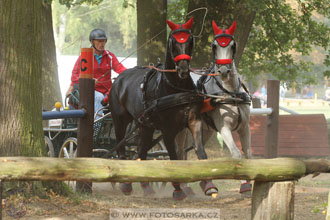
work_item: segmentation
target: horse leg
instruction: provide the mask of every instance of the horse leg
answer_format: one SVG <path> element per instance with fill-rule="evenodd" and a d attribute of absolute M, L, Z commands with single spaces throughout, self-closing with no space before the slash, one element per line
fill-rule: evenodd
<path fill-rule="evenodd" d="M 187 158 L 187 153 L 185 151 L 185 147 L 187 147 L 188 143 L 188 138 L 187 129 L 184 129 L 178 133 L 175 139 L 177 148 L 176 153 L 177 151 L 177 156 L 179 160 L 186 160 Z"/>
<path fill-rule="evenodd" d="M 140 139 L 140 143 L 138 149 L 138 157 L 142 160 L 146 160 L 147 158 L 147 153 L 151 148 L 154 129 L 148 127 L 142 126 L 141 126 L 139 130 Z M 141 186 L 144 192 L 144 196 L 150 196 L 155 194 L 155 192 L 149 182 L 141 182 Z"/>
<path fill-rule="evenodd" d="M 129 116 L 131 115 L 123 115 L 117 118 L 113 117 L 113 121 L 115 128 L 115 132 L 116 140 L 117 144 L 121 142 L 125 138 L 127 126 L 132 120 L 133 119 Z M 119 159 L 126 159 L 125 150 L 125 143 L 123 143 L 117 150 L 117 152 Z"/>
<path fill-rule="evenodd" d="M 195 151 L 197 155 L 198 159 L 207 159 L 207 154 L 206 154 L 204 146 L 202 142 L 202 121 L 200 120 L 194 119 L 189 121 L 189 128 L 192 134 L 192 135 L 194 142 L 195 147 Z M 205 180 L 200 182 L 200 185 L 205 195 L 210 196 L 214 194 L 218 193 L 218 190 L 211 180 Z"/>
<path fill-rule="evenodd" d="M 246 125 L 246 126 L 238 131 L 239 136 L 242 147 L 242 149 L 244 153 L 244 157 L 247 159 L 252 159 L 251 148 L 250 150 L 251 142 L 251 138 L 250 129 L 249 125 Z"/>
<path fill-rule="evenodd" d="M 164 139 L 165 145 L 169 155 L 171 161 L 172 160 L 178 160 L 177 154 L 176 151 L 177 148 L 175 140 L 176 135 L 175 132 L 174 133 L 172 129 L 172 132 L 163 132 Z M 181 200 L 185 199 L 187 195 L 185 193 L 181 188 L 180 185 L 180 183 L 176 182 L 172 182 L 173 188 L 174 186 L 173 199 L 176 200 Z M 171 131 L 171 129 L 164 129 L 164 131 L 169 130 Z"/>
<path fill-rule="evenodd" d="M 203 123 L 202 136 L 203 146 L 205 146 L 208 141 L 213 135 L 216 132 L 213 129 L 209 128 L 207 124 L 204 121 Z"/>
<path fill-rule="evenodd" d="M 187 153 L 185 149 L 188 147 L 188 131 L 185 127 L 183 130 L 178 133 L 175 139 L 177 148 L 177 156 L 179 160 L 187 160 Z M 191 187 L 188 186 L 188 183 L 181 183 L 182 190 L 184 191 L 187 196 L 191 196 L 195 195 Z"/>
<path fill-rule="evenodd" d="M 117 144 L 125 138 L 126 130 L 127 126 L 130 122 L 130 117 L 121 116 L 117 118 L 113 117 L 113 122 L 115 126 L 115 132 L 117 143 Z M 120 190 L 126 195 L 130 195 L 132 192 L 132 183 L 128 182 L 124 182 L 126 183 L 120 183 L 119 186 Z M 126 159 L 125 152 L 125 144 L 123 144 L 118 150 L 117 148 L 117 152 L 119 159 Z"/>
<path fill-rule="evenodd" d="M 251 142 L 250 132 L 250 128 L 248 123 L 245 123 L 247 124 L 238 131 L 238 132 L 240 140 L 242 147 L 242 149 L 244 153 L 244 157 L 247 159 L 252 159 L 252 156 L 250 148 Z M 247 181 L 242 181 L 240 188 L 240 193 L 245 196 L 250 197 L 251 195 L 252 185 L 249 180 Z"/>
<path fill-rule="evenodd" d="M 234 141 L 232 134 L 231 129 L 225 126 L 224 126 L 220 129 L 220 133 L 222 137 L 224 142 L 228 148 L 231 154 L 232 158 L 234 158 L 241 159 L 242 157 L 240 150 L 239 150 Z"/>

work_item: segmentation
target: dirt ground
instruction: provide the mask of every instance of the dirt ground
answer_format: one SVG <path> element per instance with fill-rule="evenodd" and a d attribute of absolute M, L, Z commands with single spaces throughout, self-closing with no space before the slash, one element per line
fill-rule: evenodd
<path fill-rule="evenodd" d="M 173 187 L 168 183 L 163 191 L 159 191 L 154 184 L 154 187 L 157 193 L 154 197 L 144 197 L 139 183 L 133 183 L 133 194 L 129 196 L 124 196 L 120 191 L 117 183 L 114 189 L 110 183 L 93 183 L 93 193 L 90 195 L 78 195 L 73 198 L 62 197 L 55 194 L 50 194 L 48 199 L 42 199 L 34 197 L 24 202 L 24 207 L 26 211 L 20 219 L 29 220 L 100 220 L 109 219 L 109 208 L 175 208 L 179 209 L 186 208 L 203 208 L 220 209 L 220 220 L 247 220 L 251 219 L 251 198 L 242 197 L 239 193 L 240 181 L 236 180 L 215 180 L 214 182 L 219 190 L 219 196 L 216 198 L 208 197 L 203 194 L 197 182 L 190 184 L 196 195 L 188 197 L 182 201 L 174 201 L 172 198 Z M 330 188 L 330 174 L 321 174 L 313 178 L 311 175 L 302 178 L 296 183 L 295 190 L 295 207 L 294 205 L 295 220 L 316 220 L 325 219 L 328 199 L 328 195 Z M 209 148 L 206 152 L 214 157 L 228 156 L 228 152 L 221 150 L 213 150 Z M 11 209 L 5 206 L 3 212 L 3 219 L 15 219 L 8 215 Z M 195 159 L 194 153 L 189 153 L 188 158 Z"/>
<path fill-rule="evenodd" d="M 218 198 L 207 197 L 203 195 L 197 183 L 190 183 L 196 195 L 189 197 L 182 201 L 175 201 L 171 199 L 172 187 L 168 183 L 164 191 L 159 191 L 154 197 L 144 197 L 141 189 L 138 183 L 133 184 L 134 192 L 131 196 L 123 196 L 118 188 L 118 184 L 113 188 L 110 183 L 93 183 L 93 195 L 80 195 L 75 198 L 67 198 L 52 194 L 49 199 L 32 198 L 25 202 L 26 213 L 23 217 L 17 219 L 34 220 L 39 220 L 43 219 L 52 220 L 83 220 L 96 219 L 98 220 L 109 219 L 109 208 L 207 208 L 220 209 L 220 220 L 247 220 L 251 219 L 251 198 L 244 198 L 238 193 L 240 182 L 233 180 L 217 180 L 214 181 L 220 192 Z M 330 185 L 330 174 L 322 174 L 314 178 L 310 175 L 301 179 L 296 185 L 295 192 L 295 205 L 294 209 L 295 215 L 295 220 L 316 220 L 325 219 L 327 202 Z M 8 215 L 9 209 L 5 207 L 3 214 L 3 219 L 15 219 Z"/>

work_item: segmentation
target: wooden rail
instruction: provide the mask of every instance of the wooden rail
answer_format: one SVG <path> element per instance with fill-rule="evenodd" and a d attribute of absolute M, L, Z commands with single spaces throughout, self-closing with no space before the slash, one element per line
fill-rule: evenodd
<path fill-rule="evenodd" d="M 330 173 L 330 160 L 301 160 L 290 158 L 258 159 L 242 159 L 224 158 L 213 160 L 179 161 L 154 160 L 148 161 L 135 161 L 113 160 L 94 158 L 77 158 L 67 159 L 35 157 L 0 157 L 0 188 L 2 181 L 29 180 L 55 180 L 59 181 L 70 180 L 105 182 L 132 182 L 159 181 L 166 182 L 170 181 L 183 182 L 190 182 L 209 179 L 228 179 L 255 180 L 252 197 L 251 212 L 251 219 L 255 220 L 274 219 L 293 219 L 294 195 L 294 182 L 291 180 L 296 180 L 306 175 L 316 173 Z M 2 210 L 0 206 L 0 220 Z"/>
<path fill-rule="evenodd" d="M 212 160 L 180 161 L 155 160 L 143 161 L 114 160 L 94 158 L 79 158 L 67 159 L 36 157 L 0 157 L 0 180 L 10 181 L 15 180 L 59 180 L 57 181 L 72 180 L 102 182 L 123 182 L 164 181 L 191 182 L 209 179 L 239 179 L 243 180 L 247 179 L 259 181 L 274 181 L 295 180 L 312 173 L 330 173 L 330 160 L 310 160 L 305 161 L 291 158 L 257 159 L 242 160 L 230 158 L 224 158 Z"/>

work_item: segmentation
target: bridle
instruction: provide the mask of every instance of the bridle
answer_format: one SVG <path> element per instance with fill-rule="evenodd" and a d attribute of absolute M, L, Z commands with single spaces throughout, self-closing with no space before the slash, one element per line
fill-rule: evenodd
<path fill-rule="evenodd" d="M 184 29 L 182 26 L 182 24 L 180 24 L 180 28 L 171 32 L 169 39 L 169 47 L 171 56 L 175 63 L 176 63 L 181 60 L 186 60 L 190 61 L 193 52 L 194 42 L 194 38 L 192 34 L 190 29 Z M 189 54 L 183 53 L 184 54 L 180 54 L 174 57 L 173 53 L 172 48 L 174 44 L 183 44 L 187 42 L 187 40 L 190 44 L 191 50 Z M 184 32 L 189 34 L 189 36 L 185 41 L 181 42 L 178 41 L 174 36 L 175 33 L 179 33 L 180 32 Z"/>
<path fill-rule="evenodd" d="M 214 61 L 215 65 L 221 65 L 232 64 L 233 62 L 236 51 L 236 43 L 233 35 L 227 34 L 225 32 L 225 28 L 223 28 L 223 33 L 219 34 L 217 34 L 214 38 L 214 40 L 212 44 L 212 49 L 214 57 Z M 231 59 L 216 59 L 216 52 L 217 44 L 221 47 L 226 47 L 230 44 L 232 40 L 234 42 L 231 49 L 233 50 L 233 53 Z M 225 37 L 230 39 L 230 41 L 228 44 L 224 45 L 223 45 L 217 40 L 223 37 Z"/>

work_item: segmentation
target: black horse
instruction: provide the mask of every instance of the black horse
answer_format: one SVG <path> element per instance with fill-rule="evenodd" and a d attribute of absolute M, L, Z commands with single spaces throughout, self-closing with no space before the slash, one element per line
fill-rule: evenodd
<path fill-rule="evenodd" d="M 193 17 L 189 21 L 184 24 L 175 24 L 167 19 L 167 23 L 172 30 L 169 36 L 166 50 L 165 70 L 161 72 L 151 68 L 136 67 L 132 69 L 128 69 L 118 76 L 113 85 L 109 96 L 110 104 L 115 130 L 117 143 L 125 138 L 126 127 L 134 120 L 138 122 L 137 124 L 140 140 L 138 151 L 138 155 L 142 160 L 146 160 L 147 152 L 152 146 L 153 134 L 156 128 L 161 131 L 169 156 L 171 160 L 177 160 L 175 137 L 182 130 L 187 127 L 191 131 L 195 145 L 195 149 L 201 157 L 198 159 L 207 159 L 206 153 L 202 144 L 201 129 L 202 125 L 200 113 L 204 99 L 195 91 L 195 86 L 190 76 L 190 61 L 193 50 L 194 40 L 190 29 L 193 22 Z M 182 190 L 179 183 L 173 183 L 175 190 L 173 193 L 173 198 L 178 200 L 187 197 Z M 120 188 L 128 194 L 132 191 L 131 185 L 127 182 L 125 187 Z M 125 150 L 124 146 L 117 151 L 119 157 L 123 159 Z M 145 190 L 152 190 L 148 183 L 141 184 Z M 171 72 L 164 71 L 166 70 L 176 70 Z"/>

